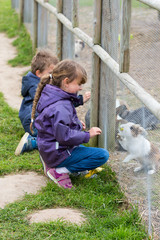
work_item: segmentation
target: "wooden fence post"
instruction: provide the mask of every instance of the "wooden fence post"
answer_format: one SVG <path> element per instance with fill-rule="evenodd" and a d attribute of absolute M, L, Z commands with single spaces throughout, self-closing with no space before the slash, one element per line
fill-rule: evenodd
<path fill-rule="evenodd" d="M 33 51 L 35 51 L 37 47 L 38 41 L 37 42 L 38 38 L 37 40 L 38 32 L 38 2 L 37 4 L 36 0 L 34 0 L 33 9 L 33 46 L 32 44 L 33 48 Z"/>
<path fill-rule="evenodd" d="M 99 104 L 99 87 L 100 69 L 100 58 L 96 55 L 98 54 L 93 53 L 92 56 L 92 74 L 91 93 L 91 110 L 90 117 L 91 115 L 90 124 L 91 127 L 100 125 L 99 124 L 98 118 Z M 94 24 L 93 43 L 96 44 L 100 44 L 101 42 L 101 0 L 95 0 L 94 3 Z M 94 147 L 96 147 L 98 144 L 98 136 L 94 136 L 96 137 L 90 139 L 90 145 Z"/>
<path fill-rule="evenodd" d="M 122 4 L 121 17 L 122 18 L 121 23 L 120 43 L 120 72 L 129 72 L 130 58 L 129 42 L 130 40 L 130 31 L 131 13 L 131 0 L 122 0 Z"/>
<path fill-rule="evenodd" d="M 37 44 L 38 48 L 41 47 L 45 47 L 47 46 L 48 32 L 48 12 L 44 7 L 39 4 L 38 7 L 38 16 L 37 27 L 38 35 Z"/>
<path fill-rule="evenodd" d="M 74 0 L 73 1 L 73 5 L 72 20 L 72 24 L 73 28 L 80 26 L 79 25 L 79 11 L 78 13 L 79 7 L 78 8 L 79 4 L 79 0 L 74 1 Z"/>
<path fill-rule="evenodd" d="M 71 32 L 63 25 L 62 28 L 63 33 L 62 44 L 62 59 L 67 59 L 65 58 L 73 59 L 74 57 L 74 45 L 75 43 L 74 38 L 74 34 Z M 66 16 L 71 22 L 72 20 L 72 16 L 73 2 L 70 0 L 63 0 L 63 12 L 64 16 Z"/>
<path fill-rule="evenodd" d="M 21 26 L 23 22 L 24 14 L 24 0 L 20 0 L 19 5 L 19 26 Z"/>
<path fill-rule="evenodd" d="M 62 23 L 57 19 L 56 25 L 57 23 L 56 34 L 56 54 L 59 60 L 62 60 Z M 63 0 L 57 0 L 57 11 L 58 13 L 62 13 L 63 9 Z"/>
<path fill-rule="evenodd" d="M 100 93 L 99 116 L 99 125 L 102 130 L 102 134 L 99 136 L 99 140 L 98 145 L 104 148 L 114 150 L 115 142 L 115 117 L 116 95 L 116 82 L 117 78 L 114 74 L 105 63 L 101 61 L 100 84 Z M 104 50 L 108 52 L 108 53 L 113 59 L 117 61 L 118 55 L 118 40 L 119 6 L 119 0 L 102 0 L 102 17 L 101 40 L 101 45 Z"/>

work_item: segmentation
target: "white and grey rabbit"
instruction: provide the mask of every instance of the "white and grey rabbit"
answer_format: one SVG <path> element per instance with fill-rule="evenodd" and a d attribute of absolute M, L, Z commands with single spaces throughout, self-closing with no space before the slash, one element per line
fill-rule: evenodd
<path fill-rule="evenodd" d="M 153 174 L 159 166 L 160 154 L 160 150 L 155 146 L 150 141 L 146 139 L 147 134 L 148 134 L 144 128 L 137 124 L 131 123 L 133 122 L 128 122 L 128 123 L 120 125 L 119 130 L 118 136 L 118 140 L 122 147 L 129 153 L 125 159 L 124 158 L 123 162 L 128 162 L 133 159 L 137 160 L 141 165 L 141 166 L 134 169 L 134 173 L 135 172 L 142 170 L 147 170 L 148 174 Z"/>

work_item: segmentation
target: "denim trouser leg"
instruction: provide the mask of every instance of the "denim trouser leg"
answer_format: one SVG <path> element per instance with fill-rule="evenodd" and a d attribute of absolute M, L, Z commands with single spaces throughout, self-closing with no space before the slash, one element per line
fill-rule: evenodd
<path fill-rule="evenodd" d="M 108 160 L 109 156 L 109 154 L 107 150 L 100 148 L 89 147 L 85 147 L 81 145 L 82 146 L 77 147 L 72 151 L 71 156 L 70 156 L 67 158 L 60 164 L 56 167 L 66 167 L 71 173 L 75 172 L 79 172 L 87 170 L 91 170 L 96 168 L 102 165 Z"/>
<path fill-rule="evenodd" d="M 38 130 L 37 132 L 37 130 L 34 126 L 34 123 L 32 129 L 33 129 L 33 133 L 31 132 L 30 127 L 30 122 L 28 125 L 27 123 L 24 127 L 23 125 L 25 132 L 28 132 L 31 136 L 36 137 L 37 137 Z"/>

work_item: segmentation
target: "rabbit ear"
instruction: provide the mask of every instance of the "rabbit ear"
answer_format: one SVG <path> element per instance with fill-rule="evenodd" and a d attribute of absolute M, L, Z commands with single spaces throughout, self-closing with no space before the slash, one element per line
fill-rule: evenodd
<path fill-rule="evenodd" d="M 130 128 L 132 132 L 132 135 L 135 137 L 139 136 L 137 135 L 141 135 L 145 137 L 146 137 L 148 133 L 147 133 L 145 129 L 138 124 L 135 124 L 130 127 Z"/>
<path fill-rule="evenodd" d="M 142 127 L 138 124 L 135 124 L 139 126 L 140 134 L 145 137 L 148 135 L 147 131 Z"/>

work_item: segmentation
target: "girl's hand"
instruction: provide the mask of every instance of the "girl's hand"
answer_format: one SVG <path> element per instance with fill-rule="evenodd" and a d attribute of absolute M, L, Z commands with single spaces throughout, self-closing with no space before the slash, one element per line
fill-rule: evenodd
<path fill-rule="evenodd" d="M 90 98 L 91 96 L 91 92 L 87 91 L 89 92 L 86 92 L 83 96 L 83 103 L 87 102 Z"/>
<path fill-rule="evenodd" d="M 101 129 L 97 127 L 92 127 L 89 131 L 90 134 L 90 138 L 95 137 L 93 136 L 100 135 L 102 133 Z"/>
<path fill-rule="evenodd" d="M 85 131 L 86 127 L 85 123 L 81 120 L 80 123 L 81 121 L 82 127 L 84 129 Z"/>

